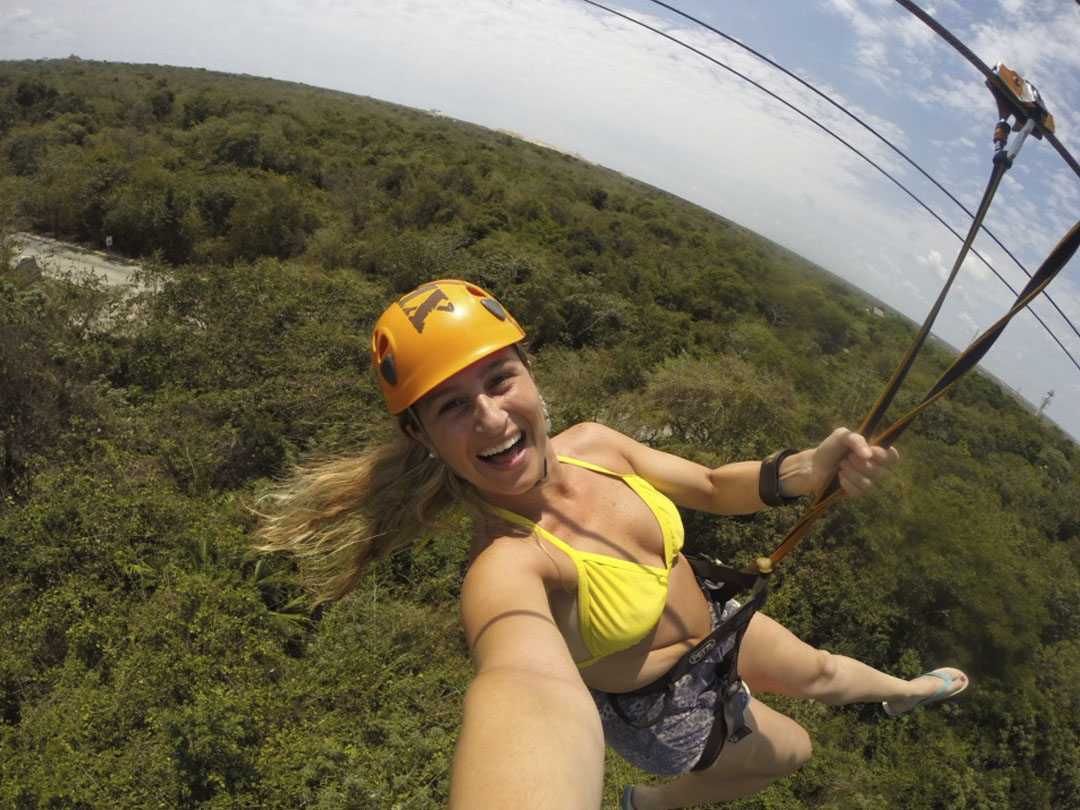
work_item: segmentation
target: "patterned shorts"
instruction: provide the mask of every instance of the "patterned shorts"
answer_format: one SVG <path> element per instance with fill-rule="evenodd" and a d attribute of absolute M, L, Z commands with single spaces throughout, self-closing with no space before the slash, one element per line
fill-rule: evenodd
<path fill-rule="evenodd" d="M 599 711 L 607 744 L 621 756 L 636 767 L 657 775 L 678 775 L 691 769 L 701 756 L 713 725 L 720 691 L 721 664 L 734 645 L 734 637 L 730 637 L 708 654 L 677 682 L 666 714 L 656 723 L 646 728 L 636 728 L 620 718 L 611 703 L 618 699 L 624 713 L 635 722 L 644 722 L 660 713 L 664 693 L 660 691 L 651 695 L 628 698 L 595 690 L 590 690 Z M 740 603 L 730 599 L 721 610 L 715 602 L 709 600 L 714 628 L 739 608 Z M 744 690 L 744 700 L 749 704 L 749 694 Z"/>

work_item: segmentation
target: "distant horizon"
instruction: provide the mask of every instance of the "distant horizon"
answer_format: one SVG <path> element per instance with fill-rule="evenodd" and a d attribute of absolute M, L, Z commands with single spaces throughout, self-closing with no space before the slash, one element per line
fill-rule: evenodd
<path fill-rule="evenodd" d="M 477 0 L 342 4 L 332 0 L 221 3 L 193 0 L 182 5 L 119 0 L 103 5 L 63 0 L 37 0 L 31 5 L 0 9 L 0 53 L 10 59 L 76 56 L 87 61 L 172 65 L 231 75 L 255 76 L 357 95 L 486 127 L 516 132 L 680 197 L 769 238 L 921 323 L 961 243 L 862 159 L 792 110 L 672 40 L 678 40 L 764 86 L 850 143 L 922 198 L 958 233 L 966 232 L 970 218 L 882 143 L 821 98 L 739 47 L 649 0 L 618 0 L 611 8 L 672 37 L 668 39 L 579 0 L 545 0 L 541 3 Z M 893 0 L 734 0 L 721 4 L 683 0 L 680 9 L 779 62 L 876 129 L 974 211 L 989 172 L 996 107 L 975 68 Z M 931 13 L 988 66 L 1002 61 L 1037 86 L 1057 124 L 1057 138 L 1076 155 L 1080 147 L 1080 5 L 1075 3 L 951 0 Z M 1029 139 L 988 214 L 987 225 L 1023 264 L 1036 268 L 1080 212 L 1080 180 L 1045 142 Z M 1080 390 L 1080 337 L 1041 296 L 1032 307 L 1068 350 L 1073 363 L 1032 316 L 1019 314 L 981 364 L 1036 407 L 1048 389 L 1059 392 L 1050 409 L 1072 437 L 1080 437 Z M 967 260 L 933 332 L 951 345 L 963 345 L 1007 311 L 1014 298 L 980 261 Z M 1071 323 L 1080 325 L 1080 275 L 1074 260 L 1048 290 Z M 974 246 L 1016 290 L 1026 282 L 1021 270 L 982 234 Z"/>
<path fill-rule="evenodd" d="M 67 56 L 0 60 L 0 64 L 73 60 L 106 65 L 113 64 L 134 67 L 156 67 L 169 69 L 190 70 L 226 77 L 241 77 L 290 85 L 300 89 L 332 93 L 361 98 L 409 110 L 414 113 L 445 118 L 454 122 L 499 133 L 570 156 L 575 159 L 617 174 L 629 180 L 671 195 L 679 200 L 739 226 L 818 269 L 893 314 L 901 316 L 917 329 L 923 319 L 907 313 L 867 287 L 812 257 L 743 221 L 716 210 L 699 200 L 689 198 L 679 191 L 659 185 L 655 180 L 643 179 L 567 148 L 503 127 L 495 127 L 451 115 L 440 109 L 426 109 L 372 95 L 298 80 L 246 72 L 231 72 L 219 69 L 158 62 L 143 62 L 88 58 L 72 53 Z M 1062 387 L 1051 383 L 1045 390 L 1038 389 L 1029 397 L 1024 383 L 1014 384 L 1008 375 L 990 370 L 986 363 L 995 357 L 996 346 L 977 367 L 1033 415 L 1037 414 L 1044 397 L 1053 389 L 1059 397 L 1061 387 L 1066 388 L 1066 395 L 1057 401 L 1064 402 L 1071 384 L 1066 381 Z M 1040 417 L 1059 429 L 1076 444 L 1080 445 L 1080 420 L 1074 428 L 1067 420 L 1059 421 L 1052 416 L 1053 403 Z M 957 347 L 962 341 L 941 332 L 939 324 L 935 324 L 935 330 L 931 336 L 955 355 L 963 350 Z M 951 297 L 960 295 L 961 281 Z M 1009 328 L 1016 329 L 1019 318 Z M 969 258 L 965 270 L 973 263 Z M 1003 335 L 1011 335 L 1007 329 Z"/>

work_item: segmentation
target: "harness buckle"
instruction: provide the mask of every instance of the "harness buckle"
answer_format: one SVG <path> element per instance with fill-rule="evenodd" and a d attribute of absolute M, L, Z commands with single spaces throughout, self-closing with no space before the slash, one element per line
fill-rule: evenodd
<path fill-rule="evenodd" d="M 741 678 L 737 678 L 724 689 L 723 696 L 724 718 L 728 732 L 727 741 L 735 744 L 752 733 L 752 729 L 746 725 L 745 718 L 750 699 L 750 692 Z"/>

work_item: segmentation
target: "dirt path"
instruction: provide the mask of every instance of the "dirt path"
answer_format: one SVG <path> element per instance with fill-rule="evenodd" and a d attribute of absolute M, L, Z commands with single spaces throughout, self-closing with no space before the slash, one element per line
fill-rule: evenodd
<path fill-rule="evenodd" d="M 31 257 L 41 272 L 53 276 L 71 275 L 77 278 L 90 275 L 102 280 L 106 286 L 129 287 L 136 286 L 132 276 L 141 269 L 139 265 L 129 260 L 107 254 L 103 252 L 90 250 L 49 238 L 25 233 L 17 233 L 12 238 L 16 266 Z"/>

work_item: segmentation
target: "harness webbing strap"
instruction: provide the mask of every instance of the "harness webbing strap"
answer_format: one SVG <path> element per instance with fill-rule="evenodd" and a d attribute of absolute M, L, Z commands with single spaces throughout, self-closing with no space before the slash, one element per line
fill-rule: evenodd
<path fill-rule="evenodd" d="M 861 424 L 859 430 L 860 434 L 869 439 L 887 411 L 911 368 L 917 355 L 929 334 L 932 326 L 979 230 L 1003 176 L 1012 163 L 1000 148 L 995 154 L 991 173 L 978 208 L 949 274 L 936 300 L 903 358 Z M 840 495 L 839 478 L 835 473 L 826 486 L 820 491 L 806 511 L 784 537 L 768 559 L 774 564 L 784 557 L 803 537 L 813 524 Z"/>
<path fill-rule="evenodd" d="M 873 443 L 887 448 L 896 440 L 919 413 L 947 392 L 963 375 L 977 364 L 1001 334 L 1008 322 L 1044 289 L 1068 262 L 1080 247 L 1080 221 L 1078 221 L 1058 243 L 1018 296 L 1009 311 L 990 328 L 975 340 L 945 371 L 919 404 L 881 433 Z"/>
<path fill-rule="evenodd" d="M 863 436 L 869 438 L 888 409 L 925 341 L 951 287 L 954 282 L 979 230 L 1002 178 L 1009 166 L 1008 161 L 996 159 L 981 200 L 965 239 L 957 255 L 949 274 L 924 322 L 904 357 L 860 426 L 859 431 Z M 835 477 L 830 486 L 835 487 L 836 483 Z"/>
<path fill-rule="evenodd" d="M 1078 221 L 1057 244 L 1017 297 L 1009 311 L 956 358 L 927 393 L 919 404 L 879 434 L 872 442 L 876 446 L 890 447 L 919 414 L 953 387 L 961 377 L 978 363 L 998 338 L 1010 320 L 1033 300 L 1057 275 L 1080 248 L 1080 221 Z M 769 559 L 775 564 L 793 548 L 831 504 L 842 495 L 834 478 L 789 531 Z"/>
<path fill-rule="evenodd" d="M 721 679 L 721 689 L 717 696 L 713 725 L 701 755 L 691 770 L 703 770 L 713 763 L 727 742 L 736 743 L 752 732 L 745 722 L 748 692 L 738 673 L 738 656 L 742 640 L 752 618 L 763 605 L 767 595 L 767 587 L 761 585 L 745 603 L 732 615 L 727 618 L 713 633 L 728 638 L 734 636 L 734 642 L 731 650 L 720 665 Z"/>
<path fill-rule="evenodd" d="M 609 695 L 610 705 L 622 721 L 635 728 L 648 728 L 659 722 L 667 715 L 677 682 L 717 648 L 733 639 L 731 651 L 718 664 L 720 689 L 718 693 L 713 724 L 700 757 L 691 770 L 701 770 L 711 765 L 727 742 L 736 742 L 752 732 L 745 722 L 746 691 L 738 674 L 738 652 L 743 637 L 753 616 L 762 606 L 767 598 L 769 570 L 761 569 L 754 573 L 729 567 L 704 557 L 686 556 L 704 593 L 722 609 L 728 600 L 740 593 L 751 591 L 751 596 L 737 609 L 677 661 L 675 665 L 659 678 L 633 691 Z M 640 720 L 631 719 L 622 706 L 622 700 L 653 695 L 662 692 L 663 696 L 660 706 L 652 715 Z"/>

